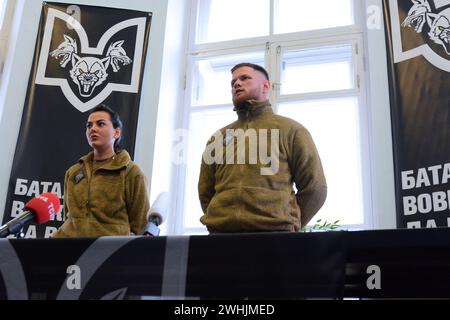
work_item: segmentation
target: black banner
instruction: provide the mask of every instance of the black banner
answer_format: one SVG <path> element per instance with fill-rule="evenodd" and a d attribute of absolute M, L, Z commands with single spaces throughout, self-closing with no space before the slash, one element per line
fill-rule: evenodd
<path fill-rule="evenodd" d="M 424 228 L 450 226 L 450 138 L 449 100 L 450 76 L 450 1 L 434 0 L 384 0 L 385 18 L 387 23 L 388 53 L 389 60 L 391 108 L 397 207 L 397 227 L 402 228 Z"/>
<path fill-rule="evenodd" d="M 312 233 L 273 233 L 201 236 L 151 237 L 112 237 L 57 239 L 32 239 L 25 241 L 14 239 L 0 239 L 0 299 L 46 299 L 70 300 L 127 299 L 144 297 L 151 298 L 198 300 L 203 299 L 295 299 L 308 297 L 323 298 L 341 297 L 343 293 L 347 250 L 346 232 Z M 174 315 L 184 315 L 179 312 Z"/>
<path fill-rule="evenodd" d="M 65 171 L 82 156 L 90 151 L 85 134 L 86 112 L 101 103 L 107 104 L 121 115 L 124 127 L 122 145 L 133 158 L 139 110 L 141 86 L 152 13 L 128 10 L 80 5 L 74 5 L 46 2 L 43 6 L 28 89 L 22 116 L 22 120 L 12 168 L 3 222 L 7 222 L 21 213 L 28 200 L 44 192 L 55 192 L 63 202 L 63 184 Z M 62 224 L 62 210 L 50 221 L 44 225 L 32 225 L 24 231 L 26 238 L 46 238 Z"/>
<path fill-rule="evenodd" d="M 372 299 L 412 299 L 450 298 L 449 270 L 450 266 L 450 228 L 437 229 L 346 231 L 330 232 L 271 232 L 231 234 L 217 234 L 201 236 L 145 237 L 141 236 L 57 239 L 32 239 L 25 241 L 14 239 L 0 239 L 0 299 L 24 300 L 31 299 L 63 300 L 136 299 L 171 299 L 182 303 L 211 301 L 224 298 L 230 304 L 254 303 L 258 300 L 294 299 L 300 301 L 306 298 L 319 299 L 367 298 Z M 227 311 L 237 319 L 275 319 L 256 314 L 252 314 L 241 308 Z M 182 317 L 188 314 L 174 308 L 170 319 L 200 319 L 204 317 Z M 220 309 L 210 308 L 209 316 L 216 316 Z M 228 318 L 224 312 L 219 318 Z"/>

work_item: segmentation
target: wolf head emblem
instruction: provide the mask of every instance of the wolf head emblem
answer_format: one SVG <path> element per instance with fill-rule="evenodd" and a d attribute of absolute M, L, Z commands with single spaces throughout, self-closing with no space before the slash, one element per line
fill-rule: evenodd
<path fill-rule="evenodd" d="M 106 71 L 108 62 L 110 58 L 99 59 L 92 57 L 87 57 L 81 58 L 76 55 L 72 57 L 72 62 L 73 68 L 69 72 L 72 79 L 78 86 L 80 95 L 84 97 L 89 97 L 92 93 L 95 87 L 96 87 L 106 80 L 108 74 Z"/>
<path fill-rule="evenodd" d="M 62 58 L 61 62 L 60 63 L 61 67 L 65 68 L 67 64 L 71 59 L 73 54 L 78 52 L 77 51 L 77 45 L 75 41 L 70 37 L 66 35 L 63 35 L 65 41 L 60 44 L 57 48 L 57 49 L 49 53 L 51 54 L 49 55 L 57 59 Z"/>
<path fill-rule="evenodd" d="M 428 36 L 429 39 L 435 43 L 443 47 L 447 55 L 450 55 L 450 7 L 439 12 L 435 2 L 433 9 L 427 0 L 412 0 L 412 5 L 407 16 L 400 26 L 413 28 L 416 33 L 420 33 L 424 36 Z M 425 31 L 423 27 L 427 27 Z"/>
<path fill-rule="evenodd" d="M 126 54 L 125 50 L 122 48 L 123 40 L 121 40 L 110 45 L 107 52 L 107 56 L 112 58 L 110 60 L 114 73 L 115 72 L 119 71 L 120 67 L 119 68 L 119 63 L 122 63 L 123 65 L 127 65 L 131 63 L 132 61 Z"/>
<path fill-rule="evenodd" d="M 139 13 L 138 17 L 122 20 L 108 27 L 96 42 L 89 38 L 90 32 L 77 20 L 63 11 L 52 8 L 48 8 L 35 79 L 35 84 L 59 87 L 69 103 L 80 112 L 85 112 L 101 103 L 113 92 L 139 93 L 141 77 L 145 55 L 146 40 L 152 15 Z M 56 24 L 64 21 L 71 31 L 56 28 Z"/>
<path fill-rule="evenodd" d="M 409 11 L 408 15 L 405 19 L 402 24 L 403 27 L 409 27 L 413 28 L 417 33 L 421 33 L 423 27 L 427 21 L 427 15 L 431 12 L 431 8 L 427 0 L 412 0 L 413 5 Z"/>
<path fill-rule="evenodd" d="M 127 56 L 125 49 L 122 46 L 124 42 L 123 40 L 112 43 L 107 51 L 106 57 L 102 59 L 90 56 L 84 57 L 77 56 L 77 46 L 76 41 L 69 36 L 63 34 L 64 40 L 56 49 L 48 54 L 56 59 L 61 58 L 60 65 L 64 69 L 70 60 L 73 68 L 69 71 L 72 81 L 78 85 L 79 93 L 82 97 L 89 97 L 93 94 L 94 89 L 106 80 L 108 75 L 107 70 L 110 64 L 114 73 L 120 71 L 120 64 L 127 65 L 133 61 Z"/>
<path fill-rule="evenodd" d="M 438 14 L 430 14 L 427 16 L 428 22 L 430 26 L 430 31 L 428 34 L 431 40 L 437 44 L 441 45 L 445 49 L 446 53 L 450 55 L 450 9 L 447 9 Z"/>

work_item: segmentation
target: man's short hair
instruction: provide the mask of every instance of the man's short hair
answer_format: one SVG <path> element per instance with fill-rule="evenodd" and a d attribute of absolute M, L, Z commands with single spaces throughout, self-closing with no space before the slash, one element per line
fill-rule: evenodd
<path fill-rule="evenodd" d="M 249 67 L 262 73 L 263 73 L 266 79 L 269 80 L 269 76 L 267 71 L 262 67 L 259 65 L 251 63 L 245 62 L 244 63 L 240 63 L 236 65 L 231 69 L 231 73 L 232 73 L 236 70 L 242 67 Z"/>

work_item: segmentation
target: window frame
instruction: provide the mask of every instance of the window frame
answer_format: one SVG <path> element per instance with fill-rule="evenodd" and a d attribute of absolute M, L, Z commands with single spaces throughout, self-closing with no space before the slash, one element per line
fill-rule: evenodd
<path fill-rule="evenodd" d="M 271 46 L 271 51 L 277 51 L 274 58 L 275 72 L 272 91 L 273 99 L 272 108 L 276 114 L 278 110 L 279 103 L 299 102 L 344 97 L 356 97 L 358 102 L 359 114 L 360 152 L 360 160 L 362 175 L 362 189 L 364 213 L 363 215 L 364 223 L 355 225 L 351 224 L 341 225 L 341 229 L 359 230 L 372 228 L 374 224 L 372 199 L 371 195 L 372 177 L 371 162 L 370 129 L 369 120 L 370 114 L 366 82 L 363 45 L 364 43 L 363 35 L 359 33 L 354 35 L 349 34 L 333 37 L 324 37 L 322 41 L 315 39 L 284 42 L 274 42 Z M 346 44 L 352 44 L 352 54 L 354 89 L 348 89 L 307 93 L 285 94 L 280 94 L 281 72 L 281 56 L 284 51 L 313 48 L 322 46 L 343 45 Z M 367 126 L 367 129 L 361 128 L 361 126 Z M 283 48 L 278 51 L 278 47 Z"/>
<path fill-rule="evenodd" d="M 351 229 L 365 229 L 373 227 L 373 216 L 371 190 L 371 168 L 370 123 L 369 118 L 370 114 L 366 83 L 365 68 L 364 32 L 363 25 L 365 14 L 364 5 L 359 1 L 353 0 L 354 25 L 308 31 L 304 31 L 281 34 L 274 34 L 274 16 L 275 0 L 270 0 L 270 34 L 266 36 L 226 41 L 196 44 L 196 31 L 197 15 L 199 8 L 199 0 L 190 0 L 190 15 L 188 45 L 186 53 L 187 69 L 185 75 L 185 85 L 184 102 L 181 107 L 182 113 L 178 127 L 189 130 L 189 116 L 192 109 L 211 110 L 217 108 L 232 107 L 231 98 L 229 103 L 213 105 L 192 106 L 193 69 L 196 61 L 223 55 L 243 53 L 255 50 L 265 50 L 265 66 L 272 81 L 272 88 L 270 98 L 275 112 L 277 112 L 279 103 L 351 96 L 357 97 L 359 109 L 359 120 L 360 126 L 367 126 L 366 130 L 360 128 L 361 157 L 364 213 L 364 223 L 360 225 L 342 225 L 342 228 Z M 354 69 L 353 73 L 355 85 L 353 89 L 309 93 L 280 95 L 279 87 L 281 75 L 280 55 L 282 51 L 277 52 L 279 46 L 283 50 L 289 50 L 347 43 L 352 43 L 352 52 Z M 178 166 L 175 174 L 177 199 L 175 203 L 174 214 L 176 218 L 172 230 L 176 234 L 203 234 L 208 233 L 204 227 L 188 228 L 184 226 L 183 208 L 185 199 L 184 191 L 185 187 L 187 163 Z M 186 140 L 185 151 L 189 147 Z"/>
<path fill-rule="evenodd" d="M 252 51 L 260 51 L 264 50 L 265 54 L 265 61 L 267 61 L 267 46 L 250 46 L 243 48 L 234 48 L 221 50 L 219 55 L 216 51 L 206 52 L 199 52 L 195 54 L 188 55 L 187 60 L 188 67 L 186 71 L 185 79 L 185 85 L 184 102 L 182 108 L 182 115 L 178 127 L 185 130 L 189 130 L 189 122 L 191 109 L 198 113 L 198 110 L 205 110 L 205 111 L 224 108 L 229 108 L 231 113 L 233 106 L 231 100 L 231 95 L 229 103 L 209 105 L 192 105 L 192 88 L 194 84 L 193 75 L 194 71 L 195 61 L 200 60 L 206 60 L 212 57 L 245 53 Z M 187 163 L 183 162 L 182 164 L 178 165 L 176 175 L 176 182 L 175 191 L 177 195 L 174 207 L 175 218 L 172 231 L 176 234 L 207 234 L 206 227 L 184 227 L 184 221 L 185 187 L 187 172 Z M 189 145 L 188 141 L 184 141 L 184 145 L 183 149 L 186 155 L 189 153 Z M 206 144 L 206 140 L 198 143 Z M 195 192 L 197 192 L 196 185 L 195 186 Z"/>

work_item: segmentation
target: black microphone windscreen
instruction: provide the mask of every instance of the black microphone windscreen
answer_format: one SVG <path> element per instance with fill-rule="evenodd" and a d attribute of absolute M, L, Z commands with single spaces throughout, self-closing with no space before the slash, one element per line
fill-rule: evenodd
<path fill-rule="evenodd" d="M 161 214 L 157 212 L 151 210 L 148 216 L 148 222 L 150 222 L 155 223 L 157 226 L 161 225 L 164 220 Z"/>

